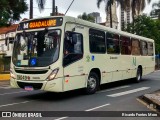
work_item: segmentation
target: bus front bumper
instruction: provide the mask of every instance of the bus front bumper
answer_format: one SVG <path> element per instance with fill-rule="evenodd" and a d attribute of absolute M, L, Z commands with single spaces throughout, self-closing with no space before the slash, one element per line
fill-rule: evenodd
<path fill-rule="evenodd" d="M 55 92 L 63 92 L 63 83 L 62 85 L 63 81 L 63 78 L 57 78 L 53 80 L 49 81 L 26 81 L 18 80 L 11 78 L 10 80 L 10 84 L 12 88 L 21 88 L 27 90 L 41 90 Z M 29 87 L 33 89 L 26 89 L 24 88 Z"/>

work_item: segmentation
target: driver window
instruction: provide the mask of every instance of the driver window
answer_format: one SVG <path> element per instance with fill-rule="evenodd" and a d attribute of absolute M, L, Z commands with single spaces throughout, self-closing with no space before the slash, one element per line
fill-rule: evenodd
<path fill-rule="evenodd" d="M 82 59 L 83 53 L 83 38 L 82 34 L 74 32 L 67 31 L 65 32 L 64 45 L 64 65 L 67 65 L 71 63 L 80 59 L 81 57 Z"/>

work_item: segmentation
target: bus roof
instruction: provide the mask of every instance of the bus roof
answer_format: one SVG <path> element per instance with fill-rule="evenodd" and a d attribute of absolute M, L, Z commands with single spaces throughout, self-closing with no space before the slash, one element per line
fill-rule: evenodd
<path fill-rule="evenodd" d="M 76 23 L 80 25 L 86 26 L 91 28 L 95 28 L 97 29 L 106 31 L 117 34 L 129 37 L 140 39 L 152 42 L 154 42 L 154 40 L 149 38 L 144 37 L 137 35 L 122 31 L 112 28 L 108 27 L 98 24 L 87 21 L 80 19 L 68 16 L 50 16 L 48 17 L 44 17 L 32 19 L 20 22 L 21 23 L 32 21 L 37 20 L 45 19 L 58 18 L 60 17 L 61 19 L 62 17 L 64 22 L 69 22 Z"/>

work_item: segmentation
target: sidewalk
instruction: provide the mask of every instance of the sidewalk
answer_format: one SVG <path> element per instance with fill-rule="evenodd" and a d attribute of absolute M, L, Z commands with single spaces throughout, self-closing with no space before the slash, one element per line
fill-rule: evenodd
<path fill-rule="evenodd" d="M 160 90 L 157 90 L 157 91 L 147 94 L 143 95 L 140 99 L 141 99 L 146 103 L 148 104 L 148 106 L 146 106 L 157 111 L 158 112 L 160 112 Z"/>
<path fill-rule="evenodd" d="M 0 81 L 9 80 L 10 78 L 10 74 L 0 74 Z"/>

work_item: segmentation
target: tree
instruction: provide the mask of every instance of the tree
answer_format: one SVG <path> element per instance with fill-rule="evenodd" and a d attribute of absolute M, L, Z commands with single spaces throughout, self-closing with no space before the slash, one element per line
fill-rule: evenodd
<path fill-rule="evenodd" d="M 45 7 L 46 0 L 37 0 L 38 7 L 40 12 L 44 10 L 44 5 Z"/>
<path fill-rule="evenodd" d="M 128 24 L 125 30 L 125 31 L 138 35 L 153 39 L 155 40 L 156 52 L 156 53 L 160 52 L 160 20 L 154 21 L 156 20 L 150 19 L 152 18 L 145 16 L 147 15 L 140 15 L 142 16 L 137 16 L 139 17 L 135 18 L 134 24 L 130 23 L 132 24 Z"/>
<path fill-rule="evenodd" d="M 139 15 L 141 11 L 143 11 L 146 6 L 146 3 L 150 3 L 152 1 L 150 0 L 131 0 L 131 4 L 132 14 L 133 23 L 134 23 L 135 15 Z M 136 12 L 137 12 L 137 13 L 136 14 Z"/>
<path fill-rule="evenodd" d="M 92 16 L 84 12 L 82 15 L 78 15 L 78 18 L 81 19 L 86 20 L 91 22 L 95 22 L 95 18 Z"/>
<path fill-rule="evenodd" d="M 9 25 L 15 21 L 17 21 L 21 18 L 20 15 L 21 14 L 22 14 L 27 11 L 28 7 L 27 8 L 26 0 L 0 0 L 0 10 L 1 8 L 0 13 L 0 27 L 3 26 Z"/>

